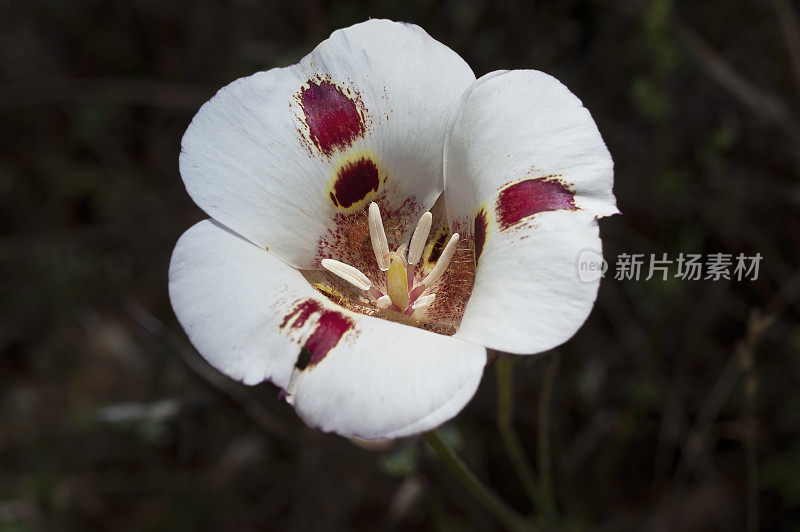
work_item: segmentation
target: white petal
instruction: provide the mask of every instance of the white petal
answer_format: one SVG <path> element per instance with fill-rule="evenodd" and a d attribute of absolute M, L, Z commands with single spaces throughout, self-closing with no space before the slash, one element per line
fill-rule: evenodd
<path fill-rule="evenodd" d="M 427 430 L 449 420 L 469 401 L 478 386 L 485 362 L 485 349 L 466 342 L 386 320 L 356 314 L 335 305 L 310 286 L 299 271 L 208 219 L 188 230 L 177 243 L 170 267 L 170 297 L 174 310 L 194 346 L 217 369 L 250 385 L 268 379 L 287 390 L 294 376 L 292 405 L 309 425 L 348 436 L 355 435 L 366 439 L 399 437 Z"/>
<path fill-rule="evenodd" d="M 455 336 L 498 350 L 518 354 L 533 354 L 550 349 L 568 340 L 582 325 L 593 307 L 599 284 L 599 278 L 584 283 L 578 276 L 578 258 L 583 250 L 593 250 L 598 257 L 602 255 L 596 219 L 589 213 L 578 214 L 555 211 L 542 214 L 535 226 L 516 231 L 496 231 L 487 239 L 476 273 L 475 283 L 460 326 Z"/>
<path fill-rule="evenodd" d="M 446 200 L 448 216 L 452 219 L 472 219 L 477 208 L 487 201 L 494 201 L 500 189 L 510 183 L 537 178 L 558 179 L 566 183 L 574 193 L 576 206 L 600 217 L 618 213 L 613 192 L 613 161 L 589 112 L 577 97 L 555 78 L 544 73 L 530 70 L 491 72 L 478 80 L 465 91 L 448 129 L 445 147 Z"/>
<path fill-rule="evenodd" d="M 235 81 L 222 89 L 200 109 L 183 137 L 180 170 L 190 196 L 212 217 L 296 267 L 317 267 L 319 259 L 327 256 L 320 241 L 335 229 L 334 215 L 360 210 L 372 199 L 413 223 L 435 200 L 442 189 L 441 153 L 445 126 L 461 93 L 475 78 L 463 59 L 416 26 L 381 20 L 371 20 L 334 33 L 296 65 L 260 73 Z"/>
<path fill-rule="evenodd" d="M 172 307 L 192 343 L 211 365 L 232 378 L 251 384 L 269 380 L 283 388 L 287 387 L 297 355 L 296 345 L 287 337 L 277 333 L 287 306 L 282 294 L 293 293 L 304 280 L 299 272 L 210 219 L 198 223 L 183 234 L 173 252 L 169 272 L 169 291 Z"/>
<path fill-rule="evenodd" d="M 596 218 L 617 213 L 613 191 L 613 162 L 587 108 L 556 79 L 537 71 L 510 71 L 487 74 L 466 91 L 450 125 L 445 143 L 445 172 L 447 212 L 453 226 L 468 232 L 476 246 L 477 266 L 475 285 L 457 336 L 500 350 L 523 354 L 539 352 L 563 343 L 580 327 L 593 306 L 599 280 L 583 283 L 578 276 L 578 255 L 588 249 L 601 252 Z"/>
<path fill-rule="evenodd" d="M 358 321 L 358 334 L 351 345 L 339 352 L 333 352 L 303 377 L 295 397 L 295 408 L 309 425 L 348 436 L 352 435 L 367 439 L 403 437 L 435 428 L 458 413 L 475 393 L 486 361 L 485 348 L 461 340 L 380 319 L 363 316 Z"/>

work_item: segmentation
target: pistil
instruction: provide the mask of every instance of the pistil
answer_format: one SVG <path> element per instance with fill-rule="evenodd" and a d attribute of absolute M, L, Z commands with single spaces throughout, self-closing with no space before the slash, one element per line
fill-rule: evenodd
<path fill-rule="evenodd" d="M 401 261 L 393 258 L 390 265 L 387 276 L 387 288 L 388 294 L 393 304 L 403 312 L 408 307 L 409 299 L 409 295 L 406 269 Z"/>

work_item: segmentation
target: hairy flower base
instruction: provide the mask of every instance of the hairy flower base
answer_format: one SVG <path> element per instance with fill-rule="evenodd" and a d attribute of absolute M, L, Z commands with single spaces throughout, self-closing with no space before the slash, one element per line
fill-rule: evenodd
<path fill-rule="evenodd" d="M 450 232 L 443 207 L 437 205 L 432 212 L 423 214 L 414 236 L 408 227 L 401 227 L 394 212 L 388 208 L 380 219 L 386 237 L 385 248 L 398 250 L 389 253 L 376 248 L 373 241 L 368 208 L 340 219 L 336 232 L 339 236 L 335 246 L 326 246 L 325 250 L 335 262 L 327 265 L 339 273 L 326 270 L 303 270 L 302 274 L 314 288 L 335 303 L 354 312 L 377 317 L 447 335 L 454 335 L 460 323 L 474 283 L 475 267 L 472 239 L 456 237 Z M 390 289 L 390 279 L 394 279 L 396 287 L 398 275 L 407 278 L 397 297 L 397 289 Z M 404 288 L 406 299 L 398 306 L 398 298 L 402 298 Z M 426 218 L 430 224 L 428 231 L 424 231 L 427 225 Z M 450 252 L 445 251 L 451 241 Z M 386 255 L 384 262 L 377 259 Z"/>

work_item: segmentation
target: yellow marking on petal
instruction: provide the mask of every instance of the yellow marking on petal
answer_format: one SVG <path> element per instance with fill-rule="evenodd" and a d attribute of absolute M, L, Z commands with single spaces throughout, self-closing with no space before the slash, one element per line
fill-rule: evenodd
<path fill-rule="evenodd" d="M 422 259 L 425 270 L 430 270 L 436 264 L 451 235 L 448 225 L 443 225 L 445 226 L 437 228 L 432 238 L 430 238 L 423 252 Z"/>
<path fill-rule="evenodd" d="M 345 295 L 334 288 L 331 284 L 324 282 L 315 282 L 311 283 L 312 287 L 313 287 L 324 295 L 329 299 L 337 303 L 341 302 L 345 297 Z"/>
<path fill-rule="evenodd" d="M 403 310 L 407 308 L 409 299 L 407 273 L 406 269 L 400 260 L 392 259 L 387 276 L 388 294 L 393 304 Z"/>

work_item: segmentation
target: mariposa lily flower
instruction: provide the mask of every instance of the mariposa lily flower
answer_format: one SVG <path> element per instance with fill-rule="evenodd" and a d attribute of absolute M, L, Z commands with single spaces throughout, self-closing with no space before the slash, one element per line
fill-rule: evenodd
<path fill-rule="evenodd" d="M 575 261 L 582 250 L 601 251 L 597 219 L 617 212 L 612 192 L 613 162 L 586 107 L 557 80 L 538 71 L 495 71 L 477 80 L 461 57 L 414 25 L 371 20 L 334 33 L 297 64 L 254 74 L 225 86 L 199 110 L 183 137 L 179 169 L 190 196 L 211 217 L 188 230 L 177 243 L 170 266 L 169 291 L 175 313 L 198 351 L 218 370 L 249 385 L 271 380 L 309 426 L 367 439 L 394 438 L 429 430 L 456 415 L 475 393 L 487 360 L 487 348 L 523 355 L 549 350 L 572 336 L 590 312 L 600 281 L 580 282 Z"/>

